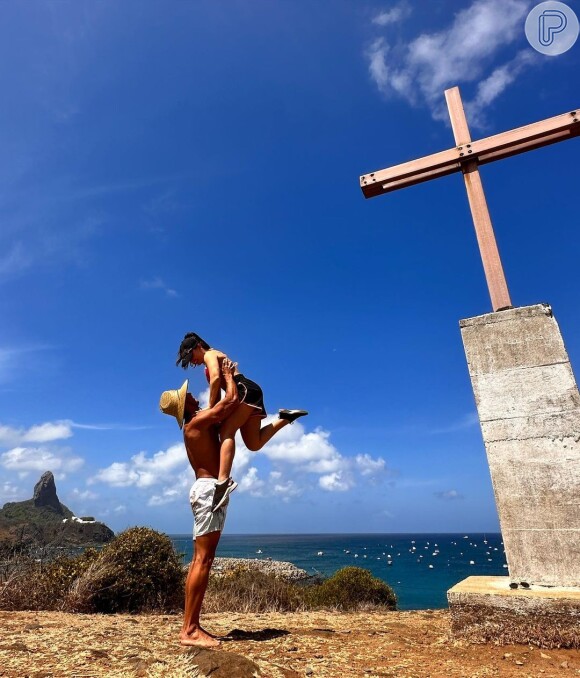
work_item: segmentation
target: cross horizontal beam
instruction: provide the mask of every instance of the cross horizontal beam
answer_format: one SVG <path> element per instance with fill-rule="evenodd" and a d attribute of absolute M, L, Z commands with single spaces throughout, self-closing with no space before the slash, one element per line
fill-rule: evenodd
<path fill-rule="evenodd" d="M 479 165 L 505 158 L 580 135 L 580 109 L 566 113 L 518 128 L 408 162 L 360 176 L 360 185 L 365 198 L 369 198 L 460 171 L 465 164 L 474 161 Z"/>

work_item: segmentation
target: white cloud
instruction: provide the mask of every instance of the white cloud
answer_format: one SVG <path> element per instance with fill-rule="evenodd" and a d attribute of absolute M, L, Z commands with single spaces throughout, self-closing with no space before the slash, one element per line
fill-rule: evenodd
<path fill-rule="evenodd" d="M 322 489 L 329 491 L 348 491 L 354 484 L 352 479 L 342 472 L 338 472 L 322 476 L 319 479 L 319 484 Z"/>
<path fill-rule="evenodd" d="M 248 492 L 253 496 L 262 496 L 265 483 L 258 477 L 258 471 L 256 467 L 251 467 L 238 483 L 238 490 L 241 492 Z"/>
<path fill-rule="evenodd" d="M 374 459 L 368 454 L 360 454 L 355 457 L 355 464 L 362 476 L 375 478 L 385 473 L 387 469 L 385 460 L 381 457 Z"/>
<path fill-rule="evenodd" d="M 487 107 L 528 66 L 536 61 L 529 49 L 490 71 L 493 61 L 511 44 L 523 39 L 523 22 L 530 5 L 529 0 L 475 0 L 470 6 L 456 13 L 452 22 L 446 29 L 436 32 L 424 33 L 404 44 L 388 44 L 384 37 L 376 38 L 367 51 L 370 75 L 380 91 L 387 95 L 396 93 L 413 105 L 424 103 L 429 107 L 434 118 L 447 121 L 448 117 L 444 102 L 443 93 L 446 88 L 463 83 L 477 82 L 483 77 L 474 100 L 465 106 L 470 110 Z M 483 118 L 481 114 L 471 121 L 476 126 L 482 124 Z M 387 25 L 393 21 L 375 22 L 379 25 Z"/>
<path fill-rule="evenodd" d="M 288 502 L 293 497 L 301 495 L 303 492 L 303 488 L 297 484 L 294 480 L 290 479 L 283 481 L 279 472 L 271 472 L 269 477 L 272 494 L 281 497 L 283 501 Z"/>
<path fill-rule="evenodd" d="M 274 461 L 281 461 L 291 464 L 305 464 L 309 462 L 314 465 L 323 460 L 331 460 L 340 458 L 338 451 L 329 441 L 330 433 L 320 428 L 315 429 L 312 433 L 306 433 L 302 424 L 297 422 L 292 426 L 285 426 L 262 450 L 267 457 Z"/>
<path fill-rule="evenodd" d="M 76 500 L 76 499 L 81 500 L 93 500 L 98 498 L 98 494 L 89 490 L 79 490 L 78 488 L 74 488 L 71 493 L 71 497 Z"/>
<path fill-rule="evenodd" d="M 70 426 L 74 429 L 100 431 L 116 431 L 120 430 L 125 431 L 137 431 L 150 429 L 152 426 L 145 426 L 129 424 L 110 423 L 98 424 L 84 424 L 70 421 Z"/>
<path fill-rule="evenodd" d="M 389 85 L 394 86 L 390 81 L 389 74 L 389 70 L 386 63 L 386 55 L 389 49 L 383 37 L 378 37 L 372 44 L 367 52 L 367 56 L 369 60 L 369 70 L 371 77 L 377 85 L 380 91 L 388 91 Z"/>
<path fill-rule="evenodd" d="M 167 487 L 162 490 L 161 494 L 156 494 L 151 496 L 147 503 L 150 506 L 159 506 L 174 502 L 183 499 L 183 491 L 179 489 Z"/>
<path fill-rule="evenodd" d="M 209 387 L 203 391 L 199 394 L 198 399 L 201 408 L 207 408 L 209 405 L 209 397 L 210 391 Z"/>
<path fill-rule="evenodd" d="M 150 280 L 142 280 L 139 285 L 141 290 L 160 290 L 164 292 L 167 297 L 180 297 L 177 291 L 169 286 L 159 277 L 155 277 Z"/>
<path fill-rule="evenodd" d="M 367 454 L 361 454 L 351 457 L 342 455 L 330 441 L 330 432 L 318 428 L 308 434 L 301 423 L 297 422 L 291 427 L 286 427 L 279 432 L 274 439 L 263 448 L 262 453 L 277 466 L 269 474 L 269 481 L 266 485 L 253 473 L 243 482 L 254 486 L 254 495 L 279 495 L 287 498 L 301 494 L 304 483 L 297 480 L 305 474 L 319 475 L 318 483 L 320 487 L 328 491 L 346 491 L 356 484 L 355 471 L 366 480 L 375 481 L 388 472 L 385 460 L 381 457 L 374 458 Z M 241 444 L 237 442 L 236 460 L 239 452 L 243 455 L 239 468 L 244 469 L 252 456 Z M 259 482 L 259 487 L 254 484 Z"/>
<path fill-rule="evenodd" d="M 0 464 L 6 469 L 19 472 L 20 477 L 25 477 L 30 471 L 38 471 L 43 472 L 49 469 L 53 471 L 57 477 L 62 478 L 68 473 L 74 472 L 80 469 L 84 465 L 84 460 L 79 457 L 71 456 L 67 450 L 55 450 L 44 447 L 37 447 L 33 448 L 23 447 L 16 447 L 0 455 Z"/>
<path fill-rule="evenodd" d="M 0 445 L 17 445 L 25 443 L 46 443 L 69 438 L 73 435 L 71 428 L 71 422 L 67 421 L 58 421 L 56 422 L 48 422 L 38 425 L 34 425 L 27 429 L 21 428 L 15 428 L 0 424 Z"/>
<path fill-rule="evenodd" d="M 372 20 L 373 23 L 380 26 L 384 26 L 400 22 L 412 14 L 412 8 L 405 2 L 401 2 L 390 9 L 382 12 L 374 16 Z"/>
<path fill-rule="evenodd" d="M 464 499 L 463 495 L 458 492 L 458 491 L 454 489 L 449 490 L 436 492 L 433 494 L 438 498 L 445 501 L 457 500 Z"/>
<path fill-rule="evenodd" d="M 2 498 L 2 502 L 0 502 L 0 508 L 4 502 L 21 500 L 27 498 L 26 492 L 10 482 L 11 481 L 5 481 L 0 484 L 0 497 Z"/>
<path fill-rule="evenodd" d="M 174 480 L 174 476 L 176 471 L 182 472 L 189 466 L 183 443 L 177 443 L 166 450 L 155 453 L 152 457 L 148 457 L 146 453 L 142 451 L 132 457 L 129 462 L 115 462 L 105 468 L 100 470 L 89 481 L 90 483 L 99 482 L 118 487 L 134 486 L 144 488 L 162 484 Z"/>
<path fill-rule="evenodd" d="M 514 59 L 497 68 L 485 79 L 480 82 L 473 100 L 466 102 L 465 106 L 467 114 L 471 123 L 477 127 L 482 127 L 486 125 L 485 112 L 486 108 L 512 83 L 525 68 L 535 63 L 538 55 L 528 50 L 523 50 L 518 53 Z"/>
<path fill-rule="evenodd" d="M 70 422 L 63 421 L 52 423 L 48 422 L 43 424 L 31 426 L 22 437 L 22 442 L 40 443 L 51 442 L 56 440 L 67 439 L 73 435 L 71 429 Z"/>
<path fill-rule="evenodd" d="M 236 435 L 236 451 L 232 473 L 238 484 L 238 491 L 256 497 L 277 496 L 286 501 L 301 494 L 304 488 L 316 481 L 326 491 L 343 491 L 350 488 L 359 480 L 375 482 L 386 470 L 386 462 L 381 458 L 374 458 L 367 454 L 360 454 L 355 457 L 344 456 L 330 443 L 330 432 L 319 428 L 307 433 L 301 423 L 297 422 L 292 426 L 286 426 L 257 454 L 249 451 L 244 445 L 240 435 Z M 91 484 L 101 482 L 113 487 L 145 489 L 155 488 L 155 492 L 151 493 L 147 501 L 150 506 L 160 506 L 182 499 L 192 481 L 192 475 L 183 444 L 178 443 L 164 451 L 160 451 L 151 456 L 142 451 L 131 457 L 129 461 L 117 461 L 98 471 L 87 483 Z M 262 424 L 266 424 L 275 417 L 271 414 Z M 308 476 L 315 476 L 311 481 Z"/>

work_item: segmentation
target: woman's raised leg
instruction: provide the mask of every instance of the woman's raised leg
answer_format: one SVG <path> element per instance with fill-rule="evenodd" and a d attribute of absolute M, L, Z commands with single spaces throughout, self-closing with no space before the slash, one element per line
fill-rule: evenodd
<path fill-rule="evenodd" d="M 277 432 L 290 423 L 287 419 L 277 419 L 261 428 L 261 419 L 256 415 L 252 416 L 241 426 L 240 431 L 245 445 L 251 451 L 259 451 Z M 253 412 L 257 412 L 253 407 Z"/>
<path fill-rule="evenodd" d="M 235 433 L 243 426 L 244 426 L 255 410 L 254 408 L 244 403 L 242 402 L 230 416 L 222 422 L 219 432 L 220 436 L 220 464 L 218 481 L 221 482 L 230 478 L 235 452 Z"/>

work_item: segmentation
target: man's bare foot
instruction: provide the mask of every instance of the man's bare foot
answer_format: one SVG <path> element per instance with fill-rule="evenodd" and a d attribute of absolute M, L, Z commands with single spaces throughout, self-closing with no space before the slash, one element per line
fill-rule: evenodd
<path fill-rule="evenodd" d="M 196 630 L 189 634 L 182 631 L 180 635 L 180 644 L 187 646 L 193 646 L 207 648 L 214 648 L 220 645 L 220 641 L 208 633 L 199 626 Z"/>

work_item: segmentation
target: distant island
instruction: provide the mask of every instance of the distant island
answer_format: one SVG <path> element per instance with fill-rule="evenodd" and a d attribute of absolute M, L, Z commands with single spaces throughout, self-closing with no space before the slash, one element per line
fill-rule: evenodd
<path fill-rule="evenodd" d="M 66 506 L 59 501 L 53 473 L 47 470 L 34 487 L 33 499 L 19 502 L 7 502 L 0 511 L 0 546 L 31 546 L 72 547 L 100 545 L 110 541 L 114 536 L 114 532 L 103 523 L 95 520 L 92 516 L 78 517 Z"/>

